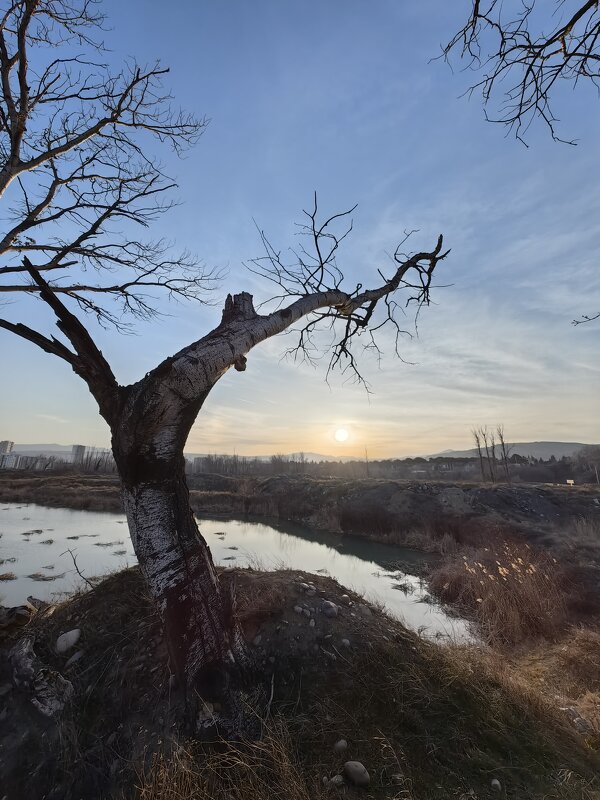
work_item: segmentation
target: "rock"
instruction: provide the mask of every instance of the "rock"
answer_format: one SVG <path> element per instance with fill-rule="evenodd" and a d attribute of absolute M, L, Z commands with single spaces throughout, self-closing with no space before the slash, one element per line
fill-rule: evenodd
<path fill-rule="evenodd" d="M 340 739 L 334 744 L 333 749 L 335 753 L 341 753 L 345 751 L 347 749 L 348 745 L 347 740 L 343 739 Z"/>
<path fill-rule="evenodd" d="M 580 716 L 573 720 L 573 724 L 578 733 L 583 734 L 587 734 L 592 733 L 593 729 L 590 723 L 585 719 Z"/>
<path fill-rule="evenodd" d="M 63 669 L 68 669 L 76 663 L 82 658 L 84 654 L 84 650 L 79 650 L 74 653 L 68 660 L 65 664 Z"/>
<path fill-rule="evenodd" d="M 23 638 L 9 651 L 9 659 L 13 672 L 12 678 L 14 686 L 31 691 L 31 703 L 44 715 L 50 717 L 58 717 L 75 692 L 72 684 L 57 672 L 43 665 L 37 657 L 33 650 L 33 640 L 29 638 Z"/>
<path fill-rule="evenodd" d="M 36 696 L 32 698 L 33 705 L 44 715 L 50 717 L 56 717 L 62 712 L 64 708 L 74 695 L 74 688 L 72 684 L 56 671 L 48 669 L 41 669 L 36 676 L 34 681 L 33 688 Z"/>
<path fill-rule="evenodd" d="M 306 590 L 306 594 L 308 597 L 312 597 L 316 595 L 316 588 L 314 587 L 310 587 Z"/>
<path fill-rule="evenodd" d="M 322 605 L 323 613 L 328 617 L 332 618 L 338 616 L 338 608 L 336 604 L 331 601 L 324 600 Z"/>
<path fill-rule="evenodd" d="M 346 647 L 350 647 L 350 640 L 346 639 L 348 638 L 343 638 L 341 641 L 342 645 Z"/>
<path fill-rule="evenodd" d="M 357 607 L 360 614 L 364 616 L 372 616 L 373 613 L 371 609 L 367 605 L 363 604 L 359 604 Z"/>
<path fill-rule="evenodd" d="M 28 603 L 32 605 L 36 610 L 41 612 L 49 608 L 51 604 L 43 600 L 36 598 L 33 596 L 28 596 L 27 599 Z M 50 567 L 43 567 L 47 569 Z"/>
<path fill-rule="evenodd" d="M 310 618 L 311 617 L 311 613 L 310 609 L 306 608 L 304 610 L 303 608 L 303 613 L 306 617 Z"/>
<path fill-rule="evenodd" d="M 37 658 L 33 650 L 33 640 L 29 638 L 23 638 L 14 645 L 9 652 L 8 658 L 13 671 L 12 678 L 14 685 L 18 688 L 28 688 L 31 684 L 35 675 Z"/>
<path fill-rule="evenodd" d="M 360 762 L 356 761 L 349 761 L 344 764 L 343 773 L 347 780 L 354 785 L 360 787 L 365 788 L 369 786 L 370 782 L 370 776 L 364 765 Z"/>
<path fill-rule="evenodd" d="M 35 611 L 34 607 L 29 604 L 13 607 L 4 607 L 0 606 L 0 629 L 23 626 L 28 623 Z"/>
<path fill-rule="evenodd" d="M 293 611 L 297 614 L 303 614 L 303 609 L 301 606 L 295 605 Z"/>
<path fill-rule="evenodd" d="M 491 782 L 491 788 L 495 791 L 500 792 L 502 789 L 501 783 L 498 779 L 494 778 Z"/>
<path fill-rule="evenodd" d="M 341 788 L 344 784 L 344 780 L 343 775 L 339 774 L 334 776 L 328 781 L 328 785 L 335 788 Z"/>
<path fill-rule="evenodd" d="M 262 638 L 262 637 L 260 634 L 256 636 L 255 637 L 253 641 L 253 645 L 256 647 L 260 645 Z"/>
<path fill-rule="evenodd" d="M 81 634 L 81 630 L 77 628 L 62 634 L 57 638 L 55 649 L 58 654 L 63 654 L 73 647 L 78 641 Z"/>
<path fill-rule="evenodd" d="M 310 619 L 309 626 L 312 628 L 314 628 L 316 624 L 315 620 L 314 619 Z"/>

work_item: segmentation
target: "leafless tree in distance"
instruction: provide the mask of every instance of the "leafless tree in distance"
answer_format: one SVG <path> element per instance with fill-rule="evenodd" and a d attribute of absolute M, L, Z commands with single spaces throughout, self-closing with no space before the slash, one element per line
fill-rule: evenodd
<path fill-rule="evenodd" d="M 109 427 L 131 538 L 143 574 L 163 618 L 172 666 L 186 692 L 189 723 L 195 730 L 236 737 L 244 731 L 246 694 L 255 686 L 251 661 L 237 624 L 233 596 L 220 584 L 208 546 L 199 532 L 190 507 L 183 450 L 189 431 L 215 383 L 229 370 L 245 371 L 248 351 L 265 340 L 296 327 L 300 339 L 293 352 L 311 359 L 318 353 L 317 328 L 328 332 L 329 369 L 344 369 L 361 381 L 355 347 L 366 339 L 367 349 L 378 348 L 377 332 L 390 327 L 397 344 L 401 329 L 396 315 L 406 303 L 418 309 L 428 303 L 434 269 L 446 256 L 441 235 L 432 249 L 410 254 L 397 247 L 389 270 L 364 271 L 364 284 L 349 285 L 337 261 L 339 247 L 351 229 L 349 212 L 320 219 L 316 200 L 301 226 L 301 243 L 288 260 L 263 237 L 266 252 L 252 267 L 277 286 L 278 306 L 260 315 L 247 292 L 227 296 L 219 325 L 165 360 L 135 384 L 120 386 L 104 356 L 73 309 L 90 313 L 102 323 L 120 326 L 122 317 L 110 302 L 116 300 L 121 312 L 146 317 L 154 314 L 154 290 L 202 301 L 213 280 L 189 255 L 173 256 L 166 242 L 150 243 L 130 238 L 133 223 L 147 226 L 170 205 L 162 199 L 173 184 L 150 157 L 143 137 L 153 137 L 179 151 L 195 142 L 205 123 L 173 109 L 160 84 L 164 69 L 132 66 L 115 75 L 99 62 L 101 47 L 94 42 L 103 22 L 92 0 L 13 0 L 0 18 L 0 198 L 4 204 L 6 232 L 1 244 L 3 291 L 26 299 L 39 298 L 53 311 L 60 336 L 36 330 L 15 319 L 1 319 L 0 327 L 27 340 L 67 363 L 86 383 Z M 198 711 L 202 700 L 220 704 L 221 711 L 208 721 Z M 36 68 L 31 68 L 30 50 L 36 51 Z M 73 54 L 81 47 L 92 55 Z M 20 303 L 7 308 L 18 313 Z M 37 65 L 47 55 L 46 67 Z"/>
<path fill-rule="evenodd" d="M 506 444 L 503 424 L 498 424 L 496 430 L 500 447 L 501 457 L 506 477 L 507 483 L 511 486 L 512 482 L 510 473 L 509 462 L 511 447 Z"/>

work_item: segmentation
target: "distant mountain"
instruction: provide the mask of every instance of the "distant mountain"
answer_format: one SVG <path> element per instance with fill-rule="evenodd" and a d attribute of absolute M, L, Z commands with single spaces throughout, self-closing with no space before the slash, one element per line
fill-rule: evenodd
<path fill-rule="evenodd" d="M 538 459 L 548 460 L 553 454 L 557 460 L 564 456 L 571 457 L 580 450 L 588 445 L 583 443 L 571 442 L 557 442 L 540 441 L 536 442 L 520 442 L 507 444 L 510 454 L 516 454 L 523 457 L 532 457 Z M 451 457 L 456 458 L 464 458 L 477 457 L 478 453 L 476 448 L 472 448 L 467 450 L 447 450 L 431 455 L 425 456 L 425 458 Z M 496 452 L 499 456 L 499 450 L 497 446 Z"/>
<path fill-rule="evenodd" d="M 63 456 L 70 455 L 72 446 L 70 445 L 61 445 L 56 443 L 46 444 L 19 444 L 15 443 L 13 450 L 15 453 L 27 455 L 44 456 Z"/>
<path fill-rule="evenodd" d="M 294 453 L 282 454 L 285 459 L 298 461 L 302 454 L 306 462 L 320 462 L 325 461 L 341 463 L 346 463 L 351 461 L 362 460 L 356 456 L 336 456 L 304 451 L 304 452 L 299 451 Z M 184 452 L 185 457 L 192 460 L 197 457 L 206 457 L 210 455 L 218 457 L 231 457 L 232 454 L 209 453 L 196 453 Z M 261 462 L 269 462 L 273 455 L 247 456 L 238 453 L 240 458 L 252 459 L 256 459 Z"/>

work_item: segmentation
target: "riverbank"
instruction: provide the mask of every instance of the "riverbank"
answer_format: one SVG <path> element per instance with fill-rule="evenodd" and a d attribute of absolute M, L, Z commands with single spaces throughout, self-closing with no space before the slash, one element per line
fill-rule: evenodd
<path fill-rule="evenodd" d="M 253 570 L 226 570 L 220 579 L 236 579 L 242 628 L 266 686 L 274 691 L 260 742 L 201 747 L 181 735 L 182 699 L 170 673 L 160 625 L 136 568 L 112 576 L 91 591 L 36 613 L 2 642 L 0 764 L 3 792 L 9 800 L 27 796 L 66 800 L 77 797 L 143 800 L 207 798 L 320 800 L 334 796 L 436 800 L 502 797 L 526 800 L 591 800 L 600 796 L 598 784 L 600 729 L 577 730 L 572 713 L 560 710 L 566 700 L 549 682 L 542 693 L 518 670 L 485 648 L 439 646 L 425 641 L 329 578 L 294 572 L 259 573 Z M 31 641 L 45 681 L 58 674 L 73 687 L 62 711 L 45 718 L 32 703 L 41 683 L 15 689 L 5 653 L 24 639 Z M 360 761 L 370 773 L 368 791 L 354 788 L 349 777 L 339 779 L 346 761 Z M 59 635 L 78 629 L 78 641 L 60 655 L 55 649 Z M 331 617 L 323 612 L 325 600 L 336 604 L 337 614 Z M 580 690 L 590 681 L 579 674 Z"/>
<path fill-rule="evenodd" d="M 327 530 L 442 553 L 464 546 L 476 546 L 498 533 L 519 535 L 529 542 L 544 547 L 556 547 L 565 538 L 571 547 L 579 537 L 581 524 L 600 525 L 600 487 L 512 486 L 442 482 L 415 482 L 374 479 L 315 479 L 304 476 L 275 476 L 263 479 L 236 478 L 217 475 L 198 475 L 189 478 L 191 503 L 195 513 L 227 516 L 250 515 L 297 522 L 318 530 Z M 115 476 L 26 474 L 4 471 L 0 476 L 0 502 L 18 502 L 94 511 L 122 511 L 118 480 Z"/>

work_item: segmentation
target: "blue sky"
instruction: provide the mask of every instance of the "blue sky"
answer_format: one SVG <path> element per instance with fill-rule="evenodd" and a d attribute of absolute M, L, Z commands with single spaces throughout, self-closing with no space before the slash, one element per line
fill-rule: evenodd
<path fill-rule="evenodd" d="M 189 438 L 188 450 L 256 454 L 304 450 L 337 454 L 410 455 L 469 445 L 471 426 L 503 422 L 509 440 L 598 441 L 600 366 L 597 356 L 600 324 L 572 327 L 572 318 L 600 309 L 600 183 L 600 104 L 590 86 L 557 98 L 564 133 L 579 140 L 577 148 L 553 143 L 541 125 L 530 130 L 527 149 L 498 126 L 485 123 L 479 99 L 460 98 L 470 76 L 432 58 L 458 26 L 470 3 L 328 0 L 163 2 L 134 0 L 124 4 L 109 0 L 103 4 L 113 29 L 106 37 L 115 62 L 134 54 L 141 63 L 159 58 L 172 69 L 167 81 L 178 104 L 212 120 L 197 146 L 181 162 L 165 150 L 160 155 L 178 180 L 180 205 L 158 223 L 155 230 L 229 272 L 216 299 L 231 291 L 251 290 L 258 301 L 269 296 L 269 288 L 243 269 L 243 262 L 261 253 L 253 218 L 282 249 L 293 242 L 294 225 L 317 189 L 322 209 L 335 212 L 357 204 L 354 230 L 338 261 L 351 280 L 369 283 L 407 229 L 415 228 L 414 249 L 430 249 L 441 232 L 453 252 L 439 268 L 435 305 L 421 313 L 418 338 L 406 341 L 402 352 L 409 365 L 395 360 L 389 340 L 381 364 L 367 357 L 362 364 L 374 394 L 336 379 L 325 384 L 324 370 L 279 361 L 287 342 L 273 339 L 250 354 L 246 373 L 229 372 L 212 392 Z M 66 365 L 7 334 L 0 333 L 0 439 L 108 445 L 109 433 L 86 389 Z M 140 324 L 132 337 L 98 330 L 98 339 L 122 384 L 138 379 L 164 357 L 204 334 L 218 320 L 219 308 L 169 304 L 160 323 Z M 14 303 L 9 311 L 49 330 L 50 319 L 40 304 Z M 332 434 L 343 425 L 351 432 L 347 444 L 336 443 Z"/>

